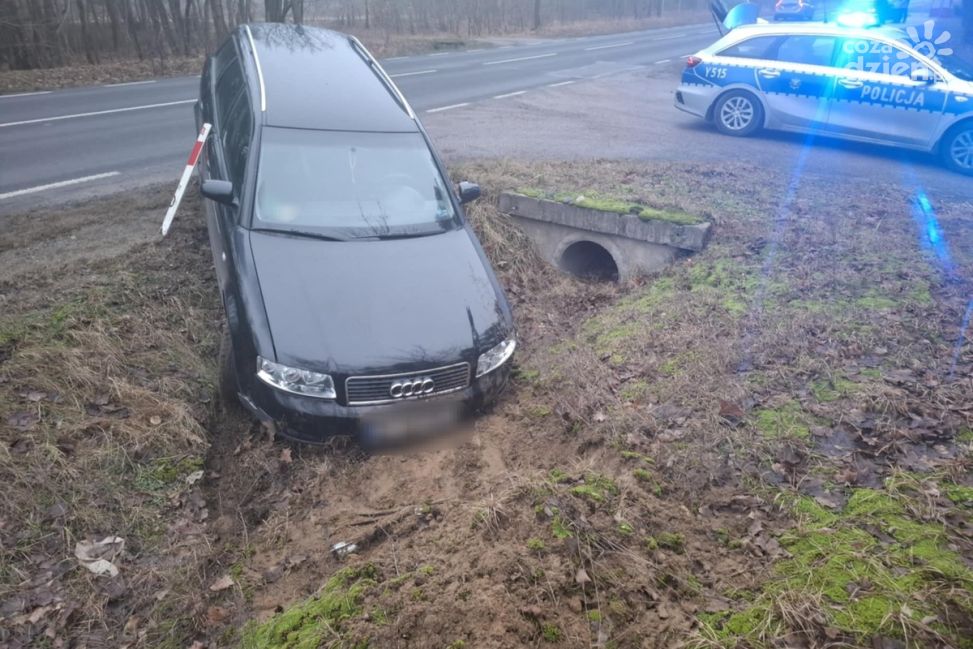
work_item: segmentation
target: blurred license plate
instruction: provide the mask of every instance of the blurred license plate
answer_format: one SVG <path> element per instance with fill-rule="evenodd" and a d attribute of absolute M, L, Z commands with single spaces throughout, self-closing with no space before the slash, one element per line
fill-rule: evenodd
<path fill-rule="evenodd" d="M 373 442 L 392 442 L 423 438 L 447 431 L 455 425 L 460 417 L 460 402 L 454 400 L 438 401 L 424 402 L 407 402 L 385 409 L 375 414 L 363 417 L 362 422 L 364 431 Z"/>

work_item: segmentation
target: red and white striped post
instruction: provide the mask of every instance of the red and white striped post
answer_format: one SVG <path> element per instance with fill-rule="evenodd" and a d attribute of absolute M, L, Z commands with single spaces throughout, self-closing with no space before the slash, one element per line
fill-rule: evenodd
<path fill-rule="evenodd" d="M 176 212 L 180 204 L 190 179 L 192 173 L 199 159 L 204 144 L 211 129 L 211 124 L 204 123 L 195 142 L 188 159 L 187 164 L 177 187 L 175 194 L 165 216 L 161 229 L 162 236 L 166 235 L 170 228 Z"/>

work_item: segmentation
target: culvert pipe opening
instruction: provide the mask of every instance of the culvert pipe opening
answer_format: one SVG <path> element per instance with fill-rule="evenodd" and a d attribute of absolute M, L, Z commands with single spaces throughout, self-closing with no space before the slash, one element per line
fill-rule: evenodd
<path fill-rule="evenodd" d="M 562 270 L 582 279 L 600 281 L 619 281 L 619 272 L 617 264 L 611 253 L 601 245 L 590 241 L 578 241 L 567 247 L 562 254 L 559 261 L 559 265 Z"/>

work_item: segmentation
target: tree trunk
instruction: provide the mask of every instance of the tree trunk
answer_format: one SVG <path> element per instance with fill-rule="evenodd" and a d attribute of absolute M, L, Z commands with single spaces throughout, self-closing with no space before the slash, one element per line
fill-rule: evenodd
<path fill-rule="evenodd" d="M 533 21 L 533 30 L 536 31 L 540 29 L 541 25 L 541 0 L 534 0 Z"/>

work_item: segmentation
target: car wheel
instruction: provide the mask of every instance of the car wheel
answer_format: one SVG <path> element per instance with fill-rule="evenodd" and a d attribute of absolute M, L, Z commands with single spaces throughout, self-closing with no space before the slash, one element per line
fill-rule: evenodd
<path fill-rule="evenodd" d="M 941 145 L 941 154 L 947 167 L 955 171 L 968 175 L 973 175 L 973 120 L 960 125 L 949 131 L 943 139 Z"/>
<path fill-rule="evenodd" d="M 225 326 L 222 333 L 218 355 L 219 373 L 219 383 L 218 387 L 220 404 L 224 409 L 232 409 L 238 406 L 238 383 L 236 371 L 236 364 L 229 327 Z"/>
<path fill-rule="evenodd" d="M 753 94 L 743 91 L 732 91 L 722 96 L 715 105 L 713 116 L 717 129 L 724 134 L 736 136 L 749 136 L 758 130 L 763 124 L 763 107 Z"/>

